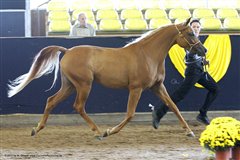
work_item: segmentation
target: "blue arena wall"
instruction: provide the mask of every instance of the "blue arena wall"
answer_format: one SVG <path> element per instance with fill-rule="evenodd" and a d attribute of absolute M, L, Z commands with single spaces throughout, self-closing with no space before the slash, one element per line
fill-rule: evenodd
<path fill-rule="evenodd" d="M 43 113 L 47 98 L 55 93 L 60 87 L 60 78 L 58 77 L 56 86 L 51 90 L 47 92 L 45 91 L 51 86 L 53 79 L 53 74 L 45 76 L 33 81 L 22 91 L 13 97 L 11 98 L 7 98 L 7 84 L 9 80 L 12 80 L 28 71 L 35 55 L 43 48 L 50 45 L 60 45 L 69 48 L 78 45 L 83 45 L 83 44 L 100 46 L 105 47 L 122 47 L 137 37 L 100 37 L 78 38 L 45 38 L 0 38 L 0 114 L 25 113 L 32 113 L 34 114 Z M 220 89 L 220 93 L 210 110 L 240 110 L 240 35 L 231 35 L 232 53 L 231 62 L 226 74 L 218 83 Z M 93 87 L 86 105 L 86 111 L 89 113 L 100 113 L 121 112 L 125 112 L 128 98 L 128 91 L 125 89 L 112 89 L 106 88 L 94 82 Z M 203 103 L 205 97 L 207 92 L 206 89 L 200 89 L 194 87 L 182 102 L 178 103 L 179 109 L 183 111 L 197 111 Z M 165 85 L 169 93 L 173 92 L 179 85 L 183 78 L 181 76 L 175 68 L 169 58 L 168 56 L 166 59 L 166 76 Z M 149 103 L 156 104 L 160 101 L 158 99 L 150 90 L 145 90 L 142 95 L 137 108 L 137 112 L 150 112 L 148 105 Z M 52 113 L 59 114 L 67 114 L 76 113 L 72 106 L 73 106 L 75 95 L 72 95 L 54 109 Z M 200 39 L 204 39 L 203 35 Z"/>

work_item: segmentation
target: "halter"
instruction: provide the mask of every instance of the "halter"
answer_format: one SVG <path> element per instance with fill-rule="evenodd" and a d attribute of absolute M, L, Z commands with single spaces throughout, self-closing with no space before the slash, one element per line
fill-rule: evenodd
<path fill-rule="evenodd" d="M 199 41 L 193 44 L 189 43 L 189 42 L 184 36 L 180 30 L 178 29 L 176 25 L 175 26 L 176 30 L 177 28 L 178 34 L 180 37 L 184 37 L 182 38 L 187 42 L 190 47 L 189 52 L 191 52 L 192 48 L 199 43 L 201 42 Z"/>

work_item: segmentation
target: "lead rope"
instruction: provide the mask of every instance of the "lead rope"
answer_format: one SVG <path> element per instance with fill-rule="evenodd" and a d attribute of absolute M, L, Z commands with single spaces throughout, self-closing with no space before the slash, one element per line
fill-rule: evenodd
<path fill-rule="evenodd" d="M 208 76 L 207 72 L 208 74 L 207 68 L 207 64 L 209 66 L 209 64 L 208 64 L 203 63 L 204 67 L 204 71 L 206 79 L 207 80 L 209 80 Z M 203 61 L 206 61 L 206 54 L 203 58 Z"/>

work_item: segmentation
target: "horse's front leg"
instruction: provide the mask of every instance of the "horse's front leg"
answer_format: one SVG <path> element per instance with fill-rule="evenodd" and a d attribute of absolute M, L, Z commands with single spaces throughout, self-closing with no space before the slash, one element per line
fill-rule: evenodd
<path fill-rule="evenodd" d="M 135 89 L 130 89 L 129 92 L 128 104 L 127 108 L 127 112 L 126 116 L 122 122 L 116 126 L 111 129 L 107 129 L 103 135 L 103 137 L 107 137 L 108 136 L 119 132 L 130 120 L 134 117 L 136 108 L 142 92 L 142 88 L 133 88 Z"/>
<path fill-rule="evenodd" d="M 163 101 L 166 106 L 167 106 L 175 113 L 179 120 L 182 126 L 186 131 L 187 136 L 193 137 L 195 136 L 191 129 L 189 127 L 187 123 L 182 116 L 176 105 L 172 100 L 169 95 L 163 83 L 162 83 L 158 85 L 153 87 L 152 89 L 155 94 Z"/>

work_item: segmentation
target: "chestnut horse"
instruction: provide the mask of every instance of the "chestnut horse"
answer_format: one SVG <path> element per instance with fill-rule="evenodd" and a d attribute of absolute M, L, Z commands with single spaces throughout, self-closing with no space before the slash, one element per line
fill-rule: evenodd
<path fill-rule="evenodd" d="M 59 57 L 60 53 L 64 54 L 60 62 L 61 82 L 61 87 L 59 91 L 48 99 L 45 107 L 44 114 L 36 128 L 33 128 L 32 135 L 36 134 L 43 129 L 46 124 L 49 115 L 52 110 L 57 104 L 65 99 L 76 90 L 76 97 L 74 107 L 77 111 L 87 123 L 97 138 L 105 137 L 119 132 L 133 117 L 142 92 L 146 89 L 150 89 L 175 113 L 188 136 L 195 136 L 191 130 L 174 103 L 169 96 L 163 83 L 165 76 L 165 59 L 170 49 L 175 43 L 186 49 L 194 52 L 201 56 L 205 55 L 206 49 L 194 34 L 189 24 L 190 18 L 185 22 L 180 24 L 165 26 L 149 32 L 132 42 L 121 48 L 108 48 L 84 45 L 74 47 L 69 49 L 59 46 L 49 46 L 41 50 L 35 58 L 29 72 L 19 77 L 15 80 L 9 83 L 9 87 L 8 96 L 11 97 L 19 92 L 28 84 L 33 80 L 52 72 L 55 68 L 55 74 L 53 84 L 56 82 L 59 65 Z M 94 80 L 105 86 L 113 88 L 129 88 L 129 93 L 126 116 L 123 121 L 116 126 L 107 130 L 102 134 L 97 126 L 85 112 L 85 104 L 92 86 Z"/>

